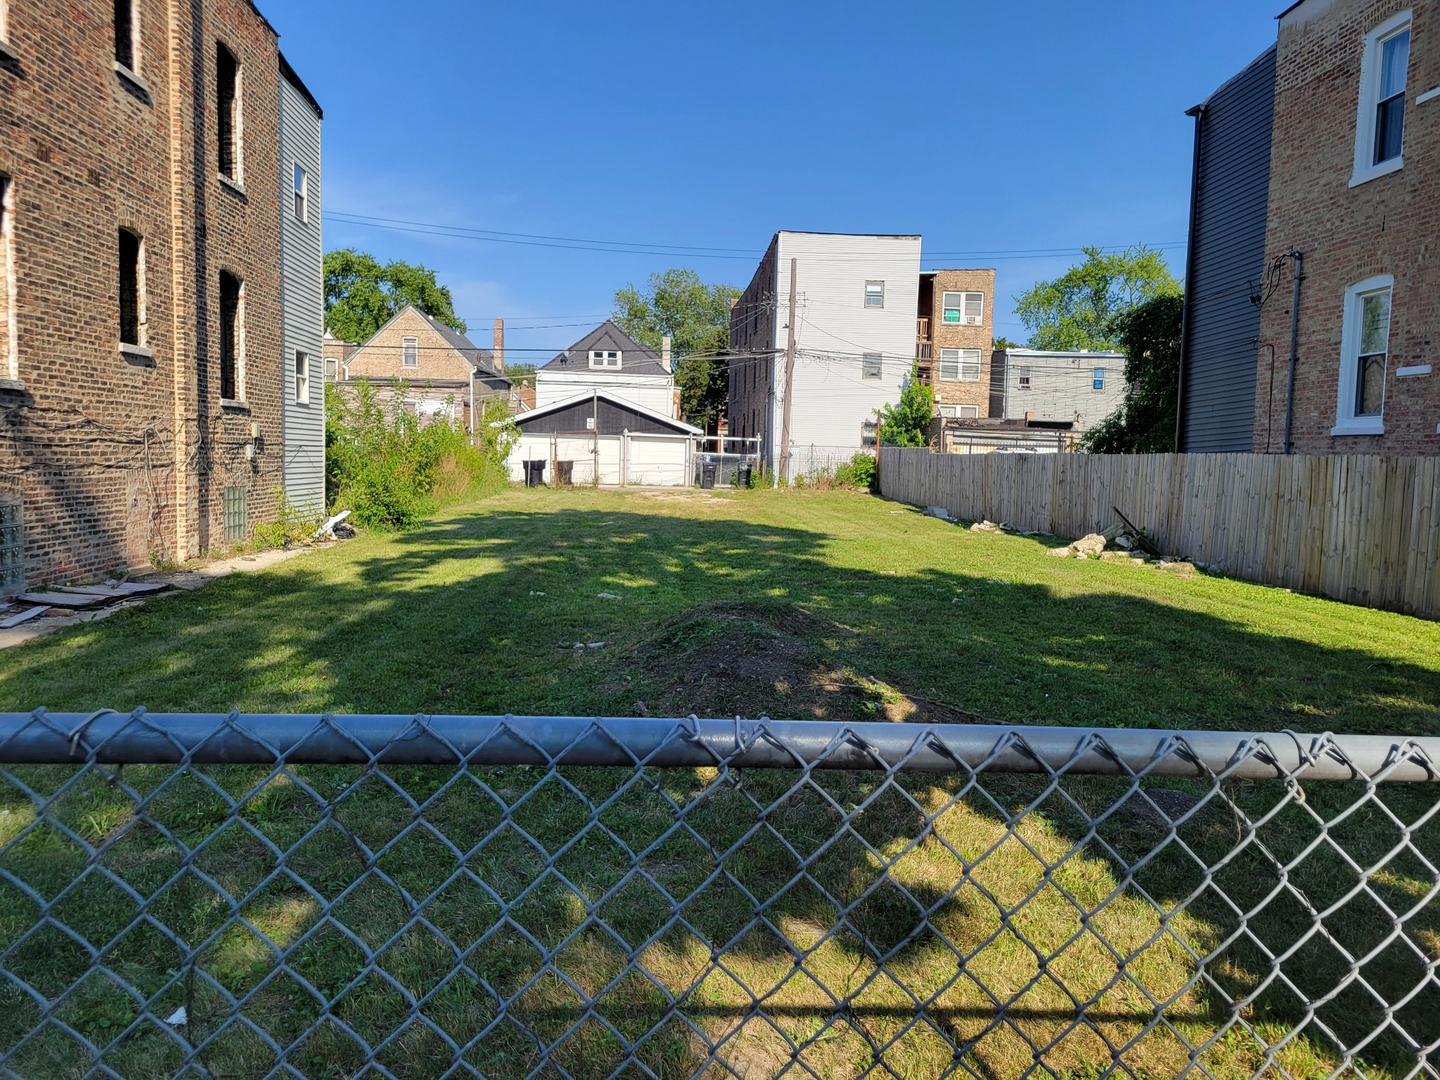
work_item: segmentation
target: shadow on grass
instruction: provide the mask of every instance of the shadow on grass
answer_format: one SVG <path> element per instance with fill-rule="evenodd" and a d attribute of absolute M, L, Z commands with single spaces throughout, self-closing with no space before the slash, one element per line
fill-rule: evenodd
<path fill-rule="evenodd" d="M 454 1057 L 442 1030 L 486 1076 L 525 1075 L 540 1063 L 536 1035 L 574 1076 L 608 1075 L 624 1054 L 616 1030 L 657 1074 L 688 1075 L 706 1061 L 699 1030 L 740 1075 L 774 1075 L 797 1043 L 818 1075 L 852 1075 L 880 1048 L 903 1075 L 937 1075 L 952 1063 L 951 1038 L 990 1076 L 1020 1075 L 1040 1056 L 1052 1071 L 1079 1075 L 1129 1041 L 1127 1068 L 1171 1074 L 1230 1017 L 1223 997 L 1255 996 L 1237 1027 L 1201 1059 L 1209 1068 L 1249 1074 L 1265 1063 L 1261 1043 L 1309 1022 L 1280 1058 L 1292 1076 L 1335 1063 L 1336 1049 L 1300 1003 L 1362 973 L 1317 1016 L 1351 1046 L 1384 1023 L 1380 997 L 1414 1037 L 1434 1040 L 1440 1008 L 1425 968 L 1440 948 L 1429 897 L 1440 846 L 1434 821 L 1404 839 L 1377 804 L 1335 825 L 1334 844 L 1366 866 L 1401 848 L 1364 891 L 1339 851 L 1323 842 L 1298 867 L 1285 869 L 1342 810 L 1363 794 L 1357 785 L 1307 785 L 1303 803 L 1276 784 L 1235 784 L 1222 794 L 1255 821 L 1276 810 L 1233 865 L 1206 875 L 1241 838 L 1229 809 L 1199 815 L 1174 837 L 1118 814 L 1093 838 L 1075 806 L 1053 795 L 1012 828 L 1006 818 L 1042 796 L 1035 779 L 992 775 L 967 792 L 961 778 L 909 777 L 896 786 L 863 774 L 822 774 L 793 791 L 794 775 L 750 771 L 737 784 L 696 772 L 662 773 L 620 793 L 629 773 L 567 769 L 570 791 L 536 770 L 475 769 L 493 796 L 442 768 L 389 770 L 460 854 L 415 827 L 408 802 L 374 777 L 333 810 L 336 824 L 299 843 L 326 810 L 282 777 L 245 804 L 245 820 L 290 852 L 284 864 L 311 884 L 393 980 L 427 1003 L 418 1016 L 292 881 L 260 886 L 278 865 L 262 845 L 231 825 L 198 867 L 244 904 L 243 915 L 278 948 L 295 947 L 290 973 L 275 977 L 275 950 L 235 921 L 230 901 L 195 876 L 173 881 L 180 850 L 142 822 L 121 789 L 91 776 L 55 812 L 87 838 L 120 837 L 107 866 L 147 898 L 147 910 L 194 948 L 207 939 L 193 1035 L 210 1039 L 220 1073 L 264 1072 L 274 1057 L 226 1017 L 219 990 L 255 994 L 245 1012 L 315 1077 L 355 1071 L 359 1050 L 338 1027 L 302 1035 L 322 1011 L 304 980 L 364 1039 L 405 1031 L 382 1056 L 399 1075 L 439 1075 Z M 4 695 L 58 708 L 247 709 L 624 714 L 634 690 L 615 669 L 669 617 L 737 596 L 800 604 L 818 624 L 808 643 L 818 658 L 1003 721 L 1272 729 L 1294 725 L 1295 705 L 1346 718 L 1345 729 L 1432 732 L 1438 677 L 1426 668 L 1251 632 L 1218 616 L 1117 594 L 1070 594 L 932 567 L 886 574 L 895 552 L 876 551 L 870 571 L 835 565 L 835 540 L 819 532 L 732 520 L 696 522 L 619 512 L 563 511 L 547 515 L 499 512 L 452 520 L 356 553 L 347 572 L 292 562 L 264 576 L 232 578 L 7 656 Z M 185 950 L 131 922 L 136 909 L 57 832 L 42 829 L 0 855 L 0 867 L 50 897 L 79 880 L 59 913 L 167 1015 Z M 49 998 L 78 985 L 57 1018 L 99 1043 L 135 1023 L 135 1001 L 89 970 L 86 950 L 45 928 L 7 955 L 6 966 Z M 227 825 L 224 801 L 183 777 L 159 795 L 151 813 L 190 846 Z M 126 1075 L 160 1075 L 172 1055 L 163 1036 L 135 1032 L 111 1052 Z M 78 1048 L 55 1030 L 23 1051 L 20 1075 L 61 1075 Z M 1380 1074 L 1404 1075 L 1415 1057 L 1393 1029 L 1364 1051 Z M 1076 777 L 1065 788 L 1092 815 L 1125 794 L 1122 782 Z M 1429 787 L 1394 786 L 1380 797 L 1405 823 L 1419 820 L 1435 800 Z M 0 949 L 10 949 L 33 925 L 33 906 L 7 886 Z M 328 798 L 360 775 L 344 768 L 295 770 Z M 239 768 L 207 771 L 239 798 L 266 773 Z M 35 1014 L 15 996 L 0 1044 L 8 1049 Z M 148 768 L 128 773 L 131 789 L 148 794 L 172 774 Z M 1222 950 L 1206 984 L 1190 987 L 1195 953 Z M 4 784 L 5 822 L 21 823 L 30 803 Z M 1384 906 L 1413 913 L 1395 942 Z M 32 769 L 26 779 L 53 786 L 63 773 Z M 1153 857 L 1116 897 L 1125 868 Z M 1144 1033 L 1158 1001 L 1169 1025 Z M 687 809 L 684 831 L 660 793 Z M 588 809 L 620 794 L 595 824 Z M 610 643 L 576 656 L 575 640 Z"/>

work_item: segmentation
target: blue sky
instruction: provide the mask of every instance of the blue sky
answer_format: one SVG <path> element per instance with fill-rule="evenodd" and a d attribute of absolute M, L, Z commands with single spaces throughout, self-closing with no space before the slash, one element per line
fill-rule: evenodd
<path fill-rule="evenodd" d="M 1023 340 L 1010 300 L 1034 282 L 1064 272 L 1080 245 L 1162 244 L 1177 276 L 1183 271 L 1193 130 L 1184 112 L 1273 42 L 1279 0 L 1063 0 L 797 4 L 736 0 L 727 4 L 431 1 L 404 6 L 367 0 L 260 0 L 287 55 L 325 108 L 326 244 L 422 263 L 438 272 L 482 345 L 493 317 L 506 317 L 511 360 L 530 359 L 568 344 L 608 313 L 614 289 L 675 265 L 694 268 L 707 280 L 746 284 L 772 233 L 779 229 L 923 234 L 926 266 L 996 266 L 996 333 Z M 486 240 L 360 225 L 332 213 L 513 234 Z"/>

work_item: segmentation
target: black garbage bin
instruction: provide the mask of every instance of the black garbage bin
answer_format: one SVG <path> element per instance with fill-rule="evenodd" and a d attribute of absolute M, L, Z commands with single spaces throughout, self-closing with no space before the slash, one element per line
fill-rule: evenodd
<path fill-rule="evenodd" d="M 747 464 L 741 464 L 737 470 L 736 487 L 743 489 L 749 489 L 751 482 L 751 475 L 752 467 Z"/>
<path fill-rule="evenodd" d="M 712 461 L 704 460 L 701 465 L 701 483 L 700 485 L 702 489 L 713 489 L 716 485 L 716 481 L 718 469 L 718 464 Z"/>
<path fill-rule="evenodd" d="M 524 461 L 525 482 L 527 487 L 535 487 L 544 486 L 544 474 L 547 463 L 543 460 Z"/>
<path fill-rule="evenodd" d="M 556 477 L 559 484 L 564 485 L 573 485 L 574 460 L 557 460 L 556 465 Z"/>

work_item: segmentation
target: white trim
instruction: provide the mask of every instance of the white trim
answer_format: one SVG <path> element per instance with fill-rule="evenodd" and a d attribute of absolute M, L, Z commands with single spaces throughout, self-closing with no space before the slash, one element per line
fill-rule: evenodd
<path fill-rule="evenodd" d="M 605 400 L 615 406 L 632 410 L 659 422 L 678 428 L 691 435 L 704 435 L 703 430 L 678 419 L 663 414 L 639 404 L 631 400 L 602 391 L 587 391 L 528 411 L 521 416 L 513 418 L 517 424 L 567 408 L 579 402 L 588 402 L 597 398 Z"/>
<path fill-rule="evenodd" d="M 588 351 L 588 366 L 590 370 L 621 370 L 623 366 L 623 350 L 593 349 Z M 613 360 L 613 364 L 609 361 Z"/>
<path fill-rule="evenodd" d="M 940 325 L 947 327 L 970 326 L 980 326 L 984 324 L 985 301 L 985 295 L 983 291 L 975 290 L 942 290 L 942 312 Z M 973 296 L 979 297 L 980 305 L 980 315 L 975 317 L 966 317 L 965 310 L 968 298 Z M 946 298 L 952 296 L 959 296 L 961 300 L 958 308 L 950 307 L 946 302 Z M 959 311 L 959 319 L 952 322 L 945 319 L 946 312 L 951 310 Z"/>
<path fill-rule="evenodd" d="M 402 339 L 402 368 L 418 368 L 419 354 L 419 341 L 418 336 L 404 335 Z M 408 353 L 413 347 L 414 353 L 414 363 L 409 362 Z"/>
<path fill-rule="evenodd" d="M 1419 95 L 1414 101 L 1417 106 L 1422 105 L 1432 100 L 1440 98 L 1440 85 Z"/>
<path fill-rule="evenodd" d="M 886 281 L 882 280 L 872 280 L 865 281 L 863 300 L 863 307 L 867 310 L 883 310 L 885 306 Z M 879 286 L 879 304 L 870 304 L 871 286 Z"/>
<path fill-rule="evenodd" d="M 1373 164 L 1376 113 L 1381 72 L 1382 46 L 1384 42 L 1410 27 L 1413 20 L 1413 11 L 1407 9 L 1375 27 L 1365 37 L 1360 82 L 1358 89 L 1357 122 L 1354 152 L 1354 169 L 1348 186 L 1354 187 L 1403 168 L 1403 154 L 1377 165 Z"/>
<path fill-rule="evenodd" d="M 1432 372 L 1432 364 L 1426 364 L 1403 366 L 1397 368 L 1395 373 L 1397 378 L 1406 378 L 1424 376 L 1429 376 Z"/>
<path fill-rule="evenodd" d="M 1381 415 L 1358 417 L 1353 415 L 1361 328 L 1360 304 L 1365 296 L 1388 290 L 1391 295 L 1391 319 L 1393 325 L 1393 298 L 1394 280 L 1392 275 L 1378 275 L 1353 284 L 1344 293 L 1342 340 L 1339 361 L 1336 422 L 1330 435 L 1376 435 L 1384 433 L 1383 412 L 1383 389 Z M 1388 364 L 1388 340 L 1387 336 L 1387 368 Z"/>

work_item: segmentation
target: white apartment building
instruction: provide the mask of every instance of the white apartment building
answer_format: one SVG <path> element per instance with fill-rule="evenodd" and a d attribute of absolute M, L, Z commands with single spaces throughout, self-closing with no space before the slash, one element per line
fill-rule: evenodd
<path fill-rule="evenodd" d="M 781 231 L 775 235 L 750 284 L 732 310 L 729 397 L 730 436 L 761 439 L 761 454 L 768 467 L 778 468 L 785 455 L 781 445 L 785 419 L 787 350 L 793 265 L 795 355 L 791 390 L 788 479 L 843 462 L 874 442 L 875 413 L 884 405 L 896 403 L 915 362 L 921 243 L 919 235 L 848 235 Z"/>
<path fill-rule="evenodd" d="M 1050 352 L 1022 349 L 1011 349 L 995 355 L 995 372 L 1003 381 L 1003 419 L 1072 424 L 1075 431 L 1085 431 L 1102 422 L 1120 407 L 1125 397 L 1124 374 L 1125 356 L 1118 352 Z"/>

